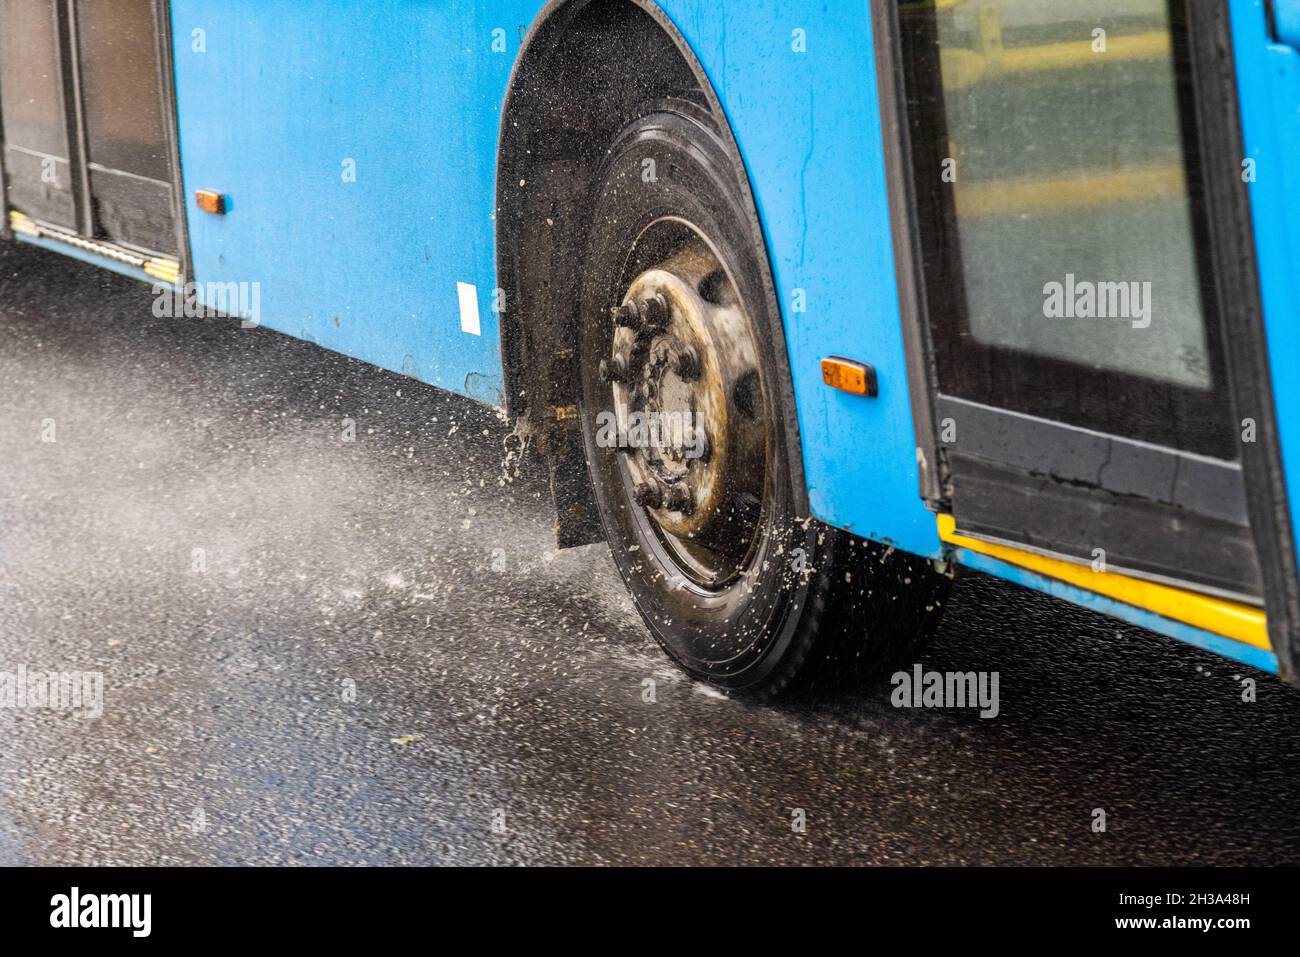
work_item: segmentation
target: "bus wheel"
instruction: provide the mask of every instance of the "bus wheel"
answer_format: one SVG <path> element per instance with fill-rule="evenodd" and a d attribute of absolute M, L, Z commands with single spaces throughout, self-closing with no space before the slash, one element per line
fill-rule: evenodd
<path fill-rule="evenodd" d="M 669 655 L 691 675 L 732 692 L 771 696 L 802 686 L 829 684 L 898 662 L 901 651 L 937 621 L 948 583 L 927 562 L 850 536 L 796 513 L 795 475 L 800 474 L 790 383 L 761 240 L 751 229 L 736 168 L 707 113 L 689 102 L 653 103 L 612 144 L 595 191 L 583 275 L 580 340 L 581 420 L 590 476 L 613 558 L 651 632 Z"/>

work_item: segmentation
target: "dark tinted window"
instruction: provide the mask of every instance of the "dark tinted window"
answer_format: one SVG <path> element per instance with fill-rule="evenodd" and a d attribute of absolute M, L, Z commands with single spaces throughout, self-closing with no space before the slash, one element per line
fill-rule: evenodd
<path fill-rule="evenodd" d="M 1182 4 L 1153 0 L 946 0 L 938 3 L 901 3 L 910 126 L 920 204 L 927 293 L 942 392 L 1048 418 L 1227 458 L 1234 452 L 1203 218 Z"/>
<path fill-rule="evenodd" d="M 63 90 L 59 63 L 53 0 L 0 0 L 0 111 L 3 115 L 5 142 L 10 145 L 66 159 L 68 151 L 64 121 Z"/>

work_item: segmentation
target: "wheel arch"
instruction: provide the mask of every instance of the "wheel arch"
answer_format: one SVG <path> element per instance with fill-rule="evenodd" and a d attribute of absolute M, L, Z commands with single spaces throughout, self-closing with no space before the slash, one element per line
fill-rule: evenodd
<path fill-rule="evenodd" d="M 501 331 L 507 414 L 536 439 L 538 448 L 547 460 L 557 517 L 556 536 L 560 548 L 598 541 L 603 537 L 588 478 L 576 412 L 578 379 L 574 344 L 578 320 L 578 270 L 587 231 L 586 203 L 609 145 L 642 103 L 668 97 L 691 98 L 708 109 L 731 157 L 751 229 L 767 267 L 763 279 L 774 327 L 768 330 L 787 370 L 789 365 L 765 238 L 742 157 L 720 100 L 684 35 L 653 0 L 551 0 L 538 16 L 513 67 L 502 112 L 498 151 L 495 206 L 497 276 L 505 297 Z M 809 513 L 792 384 L 787 376 L 776 399 L 785 404 L 793 484 L 800 511 Z"/>

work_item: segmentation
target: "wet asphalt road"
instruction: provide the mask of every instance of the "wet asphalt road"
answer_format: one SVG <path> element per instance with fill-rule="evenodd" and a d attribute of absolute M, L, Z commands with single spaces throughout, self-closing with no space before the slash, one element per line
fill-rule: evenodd
<path fill-rule="evenodd" d="M 0 669 L 103 671 L 104 715 L 95 721 L 48 710 L 0 708 L 0 864 L 549 863 L 1271 863 L 1300 861 L 1300 693 L 1241 667 L 1131 627 L 981 577 L 960 581 L 940 636 L 922 659 L 927 669 L 999 671 L 1002 713 L 894 710 L 887 682 L 815 707 L 773 709 L 728 700 L 677 676 L 631 610 L 604 546 L 555 552 L 541 471 L 504 463 L 505 426 L 491 410 L 274 333 L 225 320 L 154 319 L 148 286 L 40 251 L 0 244 Z M 1258 678 L 1258 701 L 1243 704 L 1238 675 Z M 356 420 L 356 442 L 341 442 L 342 418 Z M 1107 832 L 1092 832 L 1093 808 L 1106 809 Z M 644 679 L 656 681 L 657 702 L 642 701 Z M 805 810 L 806 833 L 791 828 L 793 809 Z"/>

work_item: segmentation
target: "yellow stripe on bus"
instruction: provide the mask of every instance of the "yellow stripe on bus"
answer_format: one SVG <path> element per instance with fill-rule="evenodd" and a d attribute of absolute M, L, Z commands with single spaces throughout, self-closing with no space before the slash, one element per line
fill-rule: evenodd
<path fill-rule="evenodd" d="M 937 516 L 939 537 L 943 542 L 974 552 L 986 555 L 1083 589 L 1264 650 L 1271 650 L 1264 613 L 1259 609 L 1196 592 L 1112 572 L 1096 572 L 1089 566 L 1052 558 L 1004 545 L 987 542 L 959 534 L 953 516 L 941 514 Z"/>

